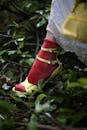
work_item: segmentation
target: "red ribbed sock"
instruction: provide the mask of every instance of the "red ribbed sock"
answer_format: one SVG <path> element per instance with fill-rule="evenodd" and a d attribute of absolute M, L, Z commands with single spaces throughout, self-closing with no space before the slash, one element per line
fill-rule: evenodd
<path fill-rule="evenodd" d="M 36 58 L 31 69 L 29 72 L 28 77 L 28 81 L 33 84 L 37 84 L 39 80 L 45 79 L 48 78 L 58 65 L 50 65 L 46 63 L 44 63 L 40 61 L 37 59 Z M 54 53 L 46 52 L 42 50 L 40 50 L 38 54 L 39 57 L 45 59 L 50 60 L 51 61 L 56 59 L 56 54 Z M 47 39 L 44 39 L 44 41 L 42 47 L 45 48 L 58 48 L 58 44 L 54 42 Z"/>

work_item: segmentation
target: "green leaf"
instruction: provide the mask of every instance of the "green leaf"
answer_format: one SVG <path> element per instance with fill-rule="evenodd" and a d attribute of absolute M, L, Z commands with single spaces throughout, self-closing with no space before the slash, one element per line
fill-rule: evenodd
<path fill-rule="evenodd" d="M 19 42 L 25 41 L 23 40 L 26 38 L 23 37 L 21 37 L 16 40 Z"/>
<path fill-rule="evenodd" d="M 0 91 L 0 95 L 6 96 L 4 95 L 6 95 L 5 91 L 1 89 Z"/>
<path fill-rule="evenodd" d="M 0 114 L 0 118 L 4 120 L 6 119 Z"/>
<path fill-rule="evenodd" d="M 36 27 L 37 25 L 37 29 L 38 28 L 44 25 L 45 23 L 46 25 L 47 20 L 43 18 L 39 23 L 37 23 Z"/>
<path fill-rule="evenodd" d="M 75 113 L 74 113 L 71 118 L 72 118 L 72 125 L 76 125 L 80 120 L 84 118 L 87 114 L 86 112 L 81 112 L 83 111 Z"/>
<path fill-rule="evenodd" d="M 13 24 L 12 22 L 9 26 L 13 26 L 14 27 L 19 28 L 19 24 L 14 21 L 13 20 Z"/>
<path fill-rule="evenodd" d="M 82 85 L 80 83 L 76 82 L 69 82 L 68 80 L 67 84 L 67 88 L 80 87 Z"/>
<path fill-rule="evenodd" d="M 58 120 L 61 124 L 66 125 L 67 121 L 67 116 L 59 114 L 61 115 L 58 116 Z"/>
<path fill-rule="evenodd" d="M 0 112 L 6 113 L 10 113 L 15 110 L 17 110 L 16 106 L 15 106 L 12 104 L 6 101 L 0 100 Z"/>
<path fill-rule="evenodd" d="M 9 52 L 8 50 L 8 55 L 12 55 L 16 53 L 16 50 L 10 50 Z"/>
<path fill-rule="evenodd" d="M 60 113 L 69 113 L 69 114 L 73 112 L 73 109 L 67 108 L 69 107 L 65 107 L 63 108 L 59 108 L 58 111 Z"/>
<path fill-rule="evenodd" d="M 42 104 L 41 104 L 38 102 L 36 102 L 35 105 L 35 112 L 37 113 L 41 113 L 43 111 L 49 111 L 50 109 L 50 103 L 49 102 Z"/>
<path fill-rule="evenodd" d="M 29 59 L 24 59 L 24 62 L 30 65 L 31 66 L 33 64 L 34 60 L 34 58 L 27 58 Z"/>
<path fill-rule="evenodd" d="M 78 82 L 83 85 L 86 85 L 87 87 L 87 77 L 82 77 L 78 79 Z"/>
<path fill-rule="evenodd" d="M 29 124 L 28 122 L 27 130 L 38 130 L 37 127 L 37 116 L 34 114 L 32 114 L 31 118 Z"/>
<path fill-rule="evenodd" d="M 22 99 L 20 97 L 12 96 L 12 100 L 13 99 L 17 102 L 22 102 Z"/>
<path fill-rule="evenodd" d="M 40 102 L 39 103 L 46 97 L 48 96 L 45 94 L 41 94 L 39 95 L 38 96 L 36 100 L 36 102 Z"/>

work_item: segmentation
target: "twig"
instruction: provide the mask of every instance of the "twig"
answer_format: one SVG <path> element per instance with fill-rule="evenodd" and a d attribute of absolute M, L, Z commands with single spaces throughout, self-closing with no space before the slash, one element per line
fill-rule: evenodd
<path fill-rule="evenodd" d="M 25 66 L 18 63 L 14 61 L 10 61 L 8 60 L 6 61 L 10 63 L 8 64 L 14 64 L 24 68 L 28 68 L 28 66 Z"/>
<path fill-rule="evenodd" d="M 38 126 L 37 127 L 42 130 L 63 130 L 59 127 L 55 127 L 47 125 L 38 124 Z"/>
<path fill-rule="evenodd" d="M 39 49 L 39 42 L 40 40 L 39 36 L 38 31 L 36 31 L 36 35 L 37 41 L 36 43 L 37 47 L 36 45 L 35 55 L 35 57 Z"/>
<path fill-rule="evenodd" d="M 58 122 L 53 118 L 51 114 L 47 113 L 45 113 L 43 114 L 47 117 L 54 123 L 58 126 L 60 126 L 60 124 L 58 124 Z"/>
<path fill-rule="evenodd" d="M 12 38 L 12 36 L 4 34 L 0 34 L 0 37 L 11 38 Z"/>
<path fill-rule="evenodd" d="M 47 125 L 38 124 L 37 127 L 38 129 L 45 130 L 63 130 L 58 127 L 55 127 Z M 15 122 L 15 125 L 26 126 L 27 126 L 27 123 L 19 122 Z"/>
<path fill-rule="evenodd" d="M 78 128 L 66 127 L 55 127 L 47 125 L 38 124 L 38 126 L 37 127 L 42 130 L 87 130 L 87 128 Z"/>
<path fill-rule="evenodd" d="M 23 72 L 21 67 L 20 70 L 20 78 L 19 82 L 22 82 L 23 76 Z"/>
<path fill-rule="evenodd" d="M 2 68 L 1 72 L 2 70 L 2 73 L 4 69 L 5 70 L 8 66 L 10 63 L 6 63 Z"/>
<path fill-rule="evenodd" d="M 79 128 L 65 127 L 60 127 L 56 126 L 58 127 L 54 126 L 46 125 L 41 124 L 37 124 L 37 128 L 40 130 L 87 130 L 87 128 Z M 27 123 L 19 122 L 15 122 L 15 125 L 27 126 Z"/>
<path fill-rule="evenodd" d="M 34 43 L 25 43 L 25 46 L 36 46 L 38 44 Z M 39 48 L 41 46 L 39 43 Z"/>
<path fill-rule="evenodd" d="M 13 6 L 13 8 L 14 6 L 16 10 L 17 9 L 21 14 L 22 12 L 22 16 L 23 14 L 28 16 L 30 15 L 26 12 L 25 12 L 20 8 L 12 1 L 10 1 Z"/>

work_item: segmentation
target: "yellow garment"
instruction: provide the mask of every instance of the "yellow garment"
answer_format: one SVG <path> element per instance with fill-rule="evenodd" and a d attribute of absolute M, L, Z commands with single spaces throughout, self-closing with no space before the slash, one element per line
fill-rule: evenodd
<path fill-rule="evenodd" d="M 66 36 L 73 39 L 78 40 L 82 42 L 83 42 L 87 43 L 87 2 L 77 2 L 77 0 L 74 0 L 74 5 L 72 10 L 69 15 L 66 19 L 62 27 L 62 33 Z"/>

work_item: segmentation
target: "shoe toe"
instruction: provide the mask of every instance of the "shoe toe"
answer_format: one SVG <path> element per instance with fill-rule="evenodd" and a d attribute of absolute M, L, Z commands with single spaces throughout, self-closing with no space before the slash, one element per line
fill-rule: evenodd
<path fill-rule="evenodd" d="M 22 84 L 18 84 L 14 86 L 16 87 L 13 88 L 13 92 L 14 91 L 26 92 L 25 88 Z"/>

